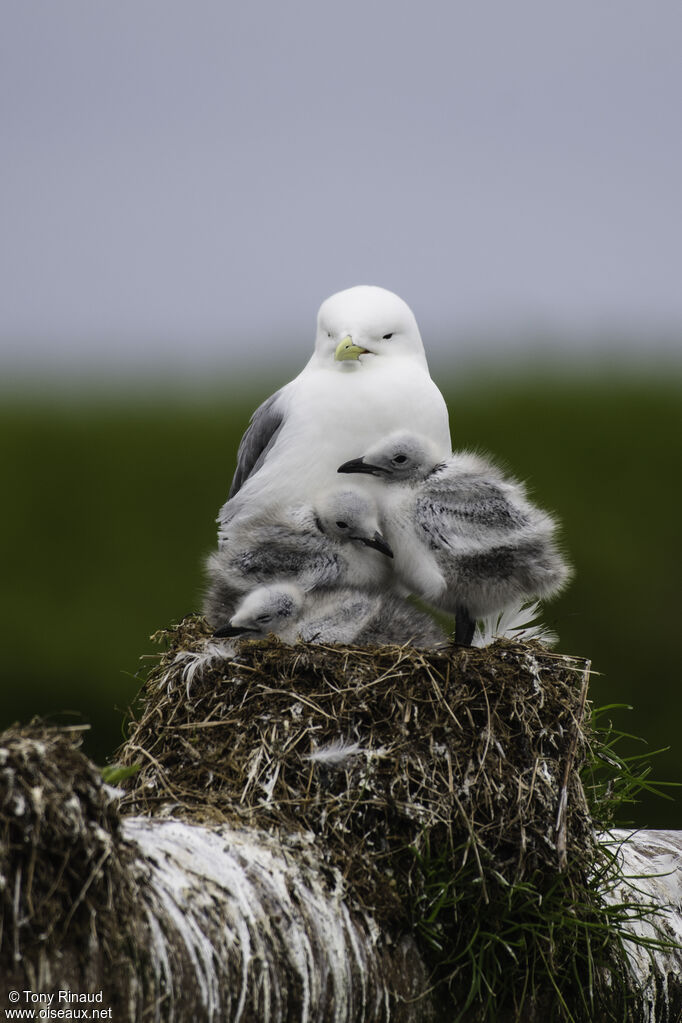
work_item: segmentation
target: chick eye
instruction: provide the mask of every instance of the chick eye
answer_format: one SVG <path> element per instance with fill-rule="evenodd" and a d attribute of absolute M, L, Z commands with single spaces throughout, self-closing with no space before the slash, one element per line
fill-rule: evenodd
<path fill-rule="evenodd" d="M 336 524 L 339 528 L 344 529 L 348 528 L 348 523 L 344 521 L 336 521 Z"/>
<path fill-rule="evenodd" d="M 407 457 L 405 455 L 399 454 L 400 455 L 396 455 L 393 459 L 393 462 L 401 464 L 407 461 Z"/>
<path fill-rule="evenodd" d="M 256 620 L 259 624 L 264 624 L 270 621 L 272 616 L 268 614 L 264 614 L 257 617 Z"/>
<path fill-rule="evenodd" d="M 327 332 L 327 337 L 331 339 L 333 335 L 332 336 L 332 332 L 328 331 Z"/>
<path fill-rule="evenodd" d="M 384 335 L 383 334 L 383 339 L 385 340 L 389 340 L 392 338 L 393 334 L 393 332 L 391 332 Z"/>

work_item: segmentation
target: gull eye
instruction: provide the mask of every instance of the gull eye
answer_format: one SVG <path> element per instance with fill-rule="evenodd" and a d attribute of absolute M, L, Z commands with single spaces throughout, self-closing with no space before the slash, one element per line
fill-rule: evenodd
<path fill-rule="evenodd" d="M 337 519 L 336 524 L 337 526 L 342 529 L 347 529 L 348 527 L 348 523 L 344 521 L 338 520 Z"/>
<path fill-rule="evenodd" d="M 259 624 L 265 624 L 271 621 L 272 616 L 269 614 L 264 614 L 257 617 L 256 620 Z"/>
<path fill-rule="evenodd" d="M 403 454 L 397 454 L 392 460 L 394 463 L 401 464 L 406 462 L 408 457 Z"/>
<path fill-rule="evenodd" d="M 393 332 L 391 332 L 384 335 L 383 334 L 383 339 L 385 340 L 389 340 L 392 338 L 393 334 Z"/>
<path fill-rule="evenodd" d="M 332 332 L 328 331 L 327 332 L 327 337 L 331 339 L 333 337 Z"/>

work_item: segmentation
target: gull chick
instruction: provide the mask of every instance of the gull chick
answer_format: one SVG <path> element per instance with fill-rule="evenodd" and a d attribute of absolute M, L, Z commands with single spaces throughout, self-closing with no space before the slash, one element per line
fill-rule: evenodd
<path fill-rule="evenodd" d="M 382 288 L 364 285 L 345 290 L 328 298 L 319 309 L 314 352 L 301 373 L 257 408 L 239 446 L 237 464 L 228 499 L 219 514 L 219 544 L 224 543 L 231 520 L 270 505 L 286 507 L 294 490 L 302 502 L 311 502 L 317 493 L 333 483 L 338 465 L 399 427 L 418 430 L 429 438 L 442 458 L 451 452 L 447 409 L 442 395 L 430 377 L 422 340 L 413 312 L 400 297 Z M 373 490 L 372 481 L 365 481 L 363 489 Z"/>
<path fill-rule="evenodd" d="M 315 591 L 307 594 L 293 582 L 275 582 L 258 588 L 245 595 L 228 624 L 217 630 L 215 636 L 243 636 L 247 638 L 262 638 L 272 633 L 286 643 L 294 643 L 299 639 L 309 642 L 366 646 L 401 645 L 408 643 L 414 646 L 432 649 L 446 645 L 445 636 L 431 618 L 394 593 L 373 593 L 346 587 Z"/>
<path fill-rule="evenodd" d="M 364 455 L 340 465 L 338 472 L 369 474 L 385 482 L 383 503 L 384 531 L 394 551 L 396 574 L 409 590 L 456 616 L 455 642 L 471 644 L 476 620 L 500 610 L 520 599 L 546 597 L 557 593 L 568 580 L 570 571 L 556 543 L 556 520 L 530 502 L 521 483 L 504 475 L 488 461 L 470 452 L 455 453 L 444 461 L 429 438 L 403 431 L 393 434 L 367 449 Z"/>
<path fill-rule="evenodd" d="M 228 623 L 239 597 L 257 586 L 276 580 L 292 580 L 305 592 L 323 587 L 342 585 L 363 589 L 375 589 L 385 585 L 391 575 L 390 562 L 394 554 L 381 533 L 376 502 L 356 486 L 336 486 L 321 493 L 312 505 L 280 511 L 270 506 L 259 516 L 236 519 L 231 522 L 222 548 L 207 559 L 209 585 L 204 604 L 204 614 L 212 626 Z"/>

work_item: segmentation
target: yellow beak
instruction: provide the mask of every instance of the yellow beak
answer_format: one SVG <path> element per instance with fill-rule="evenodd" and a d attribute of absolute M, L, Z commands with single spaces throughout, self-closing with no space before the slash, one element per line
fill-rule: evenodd
<path fill-rule="evenodd" d="M 368 350 L 359 346 L 354 344 L 350 335 L 341 340 L 335 351 L 335 361 L 353 360 L 357 360 L 361 354 L 365 354 Z"/>

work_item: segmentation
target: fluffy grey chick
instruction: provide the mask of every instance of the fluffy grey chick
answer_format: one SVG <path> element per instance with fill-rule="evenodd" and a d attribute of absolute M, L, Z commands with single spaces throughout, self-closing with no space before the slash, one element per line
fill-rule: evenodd
<path fill-rule="evenodd" d="M 430 617 L 393 593 L 383 594 L 342 587 L 305 593 L 297 584 L 290 582 L 275 582 L 256 588 L 243 598 L 230 620 L 230 624 L 217 630 L 215 636 L 239 636 L 261 638 L 271 633 L 288 643 L 294 643 L 299 639 L 310 642 L 348 644 L 372 646 L 409 643 L 414 646 L 432 649 L 446 644 L 445 636 Z"/>
<path fill-rule="evenodd" d="M 209 584 L 204 603 L 204 614 L 212 626 L 228 623 L 240 597 L 254 588 L 275 580 L 292 580 L 305 592 L 324 587 L 345 585 L 363 589 L 374 589 L 383 586 L 391 575 L 392 551 L 380 532 L 377 504 L 371 496 L 351 485 L 331 488 L 319 495 L 313 505 L 280 511 L 270 508 L 260 516 L 235 520 L 228 527 L 223 547 L 206 560 Z"/>
<path fill-rule="evenodd" d="M 571 573 L 557 545 L 555 519 L 528 501 L 523 484 L 504 475 L 490 462 L 469 452 L 455 453 L 444 463 L 428 439 L 414 434 L 403 432 L 390 435 L 359 458 L 342 464 L 339 473 L 369 473 L 385 481 L 383 508 L 384 530 L 395 554 L 395 570 L 400 580 L 413 592 L 456 616 L 455 642 L 471 644 L 476 620 L 502 609 L 520 599 L 547 597 L 559 592 Z"/>

